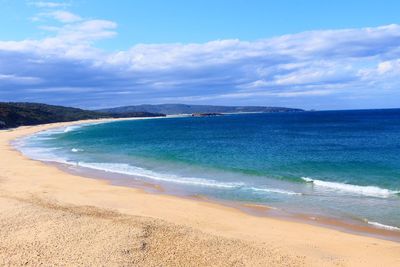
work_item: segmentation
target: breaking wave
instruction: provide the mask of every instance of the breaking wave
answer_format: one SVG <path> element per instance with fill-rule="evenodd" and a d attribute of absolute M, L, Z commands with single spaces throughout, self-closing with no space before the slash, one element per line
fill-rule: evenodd
<path fill-rule="evenodd" d="M 374 197 L 387 198 L 399 194 L 399 191 L 395 191 L 374 186 L 364 186 L 348 184 L 336 182 L 331 182 L 314 179 L 306 177 L 302 177 L 302 180 L 306 182 L 311 183 L 316 187 L 320 187 L 329 189 L 335 191 L 354 194 L 367 196 Z"/>

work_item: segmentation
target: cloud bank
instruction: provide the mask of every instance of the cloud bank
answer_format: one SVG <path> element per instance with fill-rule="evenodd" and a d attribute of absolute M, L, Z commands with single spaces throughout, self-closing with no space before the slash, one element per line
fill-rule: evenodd
<path fill-rule="evenodd" d="M 396 24 L 370 28 L 311 31 L 254 41 L 228 40 L 217 40 L 204 43 L 138 44 L 125 51 L 110 52 L 95 47 L 98 41 L 116 37 L 118 24 L 112 21 L 97 19 L 87 19 L 60 8 L 62 4 L 50 2 L 35 2 L 36 6 L 47 9 L 38 14 L 41 30 L 46 31 L 46 37 L 40 40 L 0 41 L 0 99 L 10 101 L 35 101 L 92 108 L 143 103 L 163 103 L 167 102 L 274 105 L 310 108 L 389 107 L 400 103 L 399 81 L 400 67 L 400 26 Z"/>

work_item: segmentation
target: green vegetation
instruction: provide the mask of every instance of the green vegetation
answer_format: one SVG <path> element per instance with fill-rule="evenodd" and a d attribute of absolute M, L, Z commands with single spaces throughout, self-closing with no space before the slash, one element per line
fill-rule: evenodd
<path fill-rule="evenodd" d="M 48 123 L 72 121 L 89 119 L 112 118 L 145 117 L 153 117 L 166 116 L 163 114 L 210 114 L 229 113 L 252 112 L 294 112 L 303 111 L 300 109 L 296 109 L 280 107 L 244 106 L 221 106 L 199 105 L 172 104 L 150 105 L 128 106 L 92 111 L 75 108 L 36 103 L 12 103 L 14 102 L 5 103 L 0 102 L 0 129 L 16 127 L 24 125 L 35 125 Z"/>
<path fill-rule="evenodd" d="M 182 114 L 205 113 L 229 113 L 252 112 L 296 112 L 304 110 L 291 108 L 279 107 L 250 106 L 223 106 L 201 105 L 170 104 L 163 104 L 159 105 L 146 105 L 128 106 L 113 108 L 97 110 L 101 112 L 121 113 L 138 112 L 142 112 L 161 113 L 170 115 L 175 114 Z"/>
<path fill-rule="evenodd" d="M 24 125 L 35 125 L 48 123 L 72 121 L 89 119 L 112 118 L 143 117 L 165 116 L 166 115 L 146 112 L 129 112 L 121 114 L 113 112 L 111 113 L 106 113 L 95 111 L 91 111 L 68 107 L 50 105 L 35 103 L 0 103 L 0 129 L 16 127 Z"/>

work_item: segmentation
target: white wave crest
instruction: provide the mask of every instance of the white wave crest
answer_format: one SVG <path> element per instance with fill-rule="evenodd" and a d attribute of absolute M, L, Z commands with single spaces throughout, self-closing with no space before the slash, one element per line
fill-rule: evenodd
<path fill-rule="evenodd" d="M 77 165 L 79 166 L 107 172 L 121 174 L 126 175 L 137 176 L 159 181 L 190 185 L 194 186 L 198 186 L 218 188 L 227 189 L 241 189 L 269 193 L 273 193 L 291 195 L 303 195 L 300 193 L 279 189 L 269 188 L 247 187 L 244 183 L 238 182 L 225 182 L 202 178 L 196 177 L 185 177 L 169 174 L 160 173 L 149 170 L 143 168 L 132 166 L 128 164 L 116 163 L 93 163 L 79 162 Z"/>
<path fill-rule="evenodd" d="M 399 193 L 399 191 L 395 191 L 374 186 L 362 186 L 342 183 L 325 181 L 313 179 L 306 177 L 302 177 L 303 180 L 307 182 L 312 183 L 314 186 L 326 188 L 331 190 L 345 192 L 354 194 L 374 197 L 387 198 L 395 195 Z"/>
<path fill-rule="evenodd" d="M 77 148 L 73 148 L 72 147 L 71 152 L 78 153 L 76 152 L 81 152 L 84 150 L 82 149 Z"/>
<path fill-rule="evenodd" d="M 368 224 L 372 225 L 378 228 L 394 231 L 400 231 L 400 228 L 398 227 L 387 225 L 376 222 L 365 220 Z"/>
<path fill-rule="evenodd" d="M 128 164 L 123 164 L 119 163 L 115 164 L 109 163 L 91 163 L 79 162 L 78 166 L 119 174 L 130 175 L 144 177 L 149 179 L 167 182 L 171 182 L 181 184 L 193 185 L 210 187 L 223 188 L 238 188 L 244 185 L 243 183 L 223 182 L 219 182 L 214 180 L 201 178 L 187 177 L 182 177 L 174 175 L 157 173 L 143 168 L 132 166 Z"/>
<path fill-rule="evenodd" d="M 280 194 L 295 195 L 302 195 L 302 193 L 301 193 L 290 191 L 280 189 L 268 188 L 264 188 L 250 187 L 251 190 L 259 192 L 276 193 Z"/>
<path fill-rule="evenodd" d="M 23 146 L 21 147 L 17 147 L 17 148 L 21 153 L 29 158 L 36 160 L 50 162 L 69 164 L 66 160 L 60 157 L 56 156 L 55 152 L 54 154 L 53 152 L 59 149 L 58 147 L 49 148 L 33 147 L 27 147 Z"/>
<path fill-rule="evenodd" d="M 77 130 L 78 129 L 83 127 L 84 125 L 82 124 L 80 125 L 76 125 L 68 126 L 64 128 L 63 132 L 66 133 Z"/>

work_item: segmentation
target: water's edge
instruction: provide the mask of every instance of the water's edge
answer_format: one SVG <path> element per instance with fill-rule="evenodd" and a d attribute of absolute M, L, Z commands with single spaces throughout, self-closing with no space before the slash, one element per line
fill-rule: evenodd
<path fill-rule="evenodd" d="M 182 191 L 176 191 L 168 190 L 161 185 L 154 182 L 149 182 L 141 180 L 142 177 L 135 177 L 136 179 L 129 175 L 115 174 L 99 170 L 92 169 L 79 166 L 72 166 L 62 163 L 39 161 L 45 164 L 57 167 L 61 171 L 77 176 L 86 178 L 106 181 L 109 185 L 127 187 L 138 189 L 150 194 L 157 194 L 177 197 L 194 201 L 207 202 L 223 206 L 232 208 L 245 213 L 251 216 L 275 218 L 288 221 L 304 223 L 336 230 L 347 233 L 393 241 L 400 243 L 400 231 L 391 229 L 385 225 L 378 225 L 373 222 L 362 221 L 347 219 L 340 219 L 308 213 L 298 213 L 288 212 L 269 205 L 247 202 L 228 200 L 224 200 L 203 195 L 189 195 Z"/>
<path fill-rule="evenodd" d="M 143 190 L 148 193 L 157 194 L 163 194 L 192 199 L 196 201 L 203 201 L 215 203 L 220 205 L 234 208 L 253 216 L 264 216 L 299 222 L 331 228 L 341 231 L 354 234 L 369 236 L 400 242 L 400 232 L 383 225 L 373 222 L 340 219 L 325 217 L 313 214 L 291 213 L 272 207 L 266 205 L 236 201 L 230 201 L 208 197 L 201 195 L 189 195 L 184 192 L 174 192 L 170 190 L 166 190 L 158 182 L 134 181 L 131 175 L 115 174 L 101 170 L 92 169 L 81 166 L 73 166 L 61 163 L 36 160 L 46 164 L 54 166 L 65 172 L 87 178 L 106 180 L 110 185 L 119 186 L 131 187 Z M 72 126 L 78 126 L 92 124 L 109 123 L 114 121 L 110 121 L 75 124 Z M 17 140 L 13 140 L 9 143 L 11 147 L 26 157 L 17 147 L 13 142 Z M 65 128 L 65 126 L 46 129 L 45 131 L 52 130 L 59 128 Z M 37 132 L 31 135 L 39 133 Z M 25 139 L 27 136 L 23 136 Z"/>

